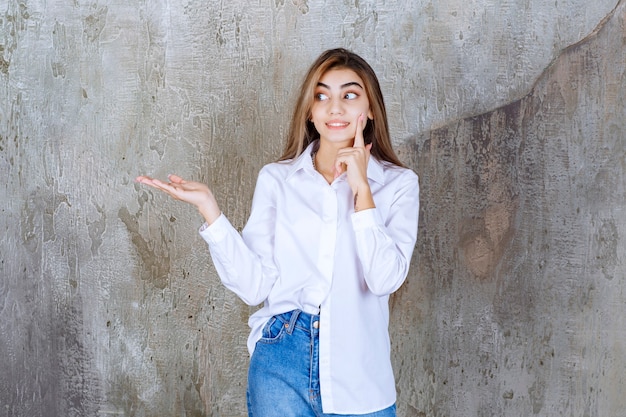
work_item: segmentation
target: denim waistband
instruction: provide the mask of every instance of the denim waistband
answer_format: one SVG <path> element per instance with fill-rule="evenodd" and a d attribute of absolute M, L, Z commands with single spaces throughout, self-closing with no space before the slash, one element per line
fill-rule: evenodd
<path fill-rule="evenodd" d="M 307 313 L 298 309 L 277 315 L 276 314 L 276 318 L 280 320 L 286 324 L 288 334 L 292 332 L 294 328 L 299 328 L 310 332 L 319 328 L 319 320 L 320 316 Z"/>

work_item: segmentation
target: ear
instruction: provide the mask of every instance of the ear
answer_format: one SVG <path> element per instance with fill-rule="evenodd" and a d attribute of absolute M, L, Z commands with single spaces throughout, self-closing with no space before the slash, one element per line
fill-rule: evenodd
<path fill-rule="evenodd" d="M 372 110 L 370 110 L 372 109 L 368 110 L 368 112 L 367 116 L 369 120 L 374 120 L 374 116 Z"/>

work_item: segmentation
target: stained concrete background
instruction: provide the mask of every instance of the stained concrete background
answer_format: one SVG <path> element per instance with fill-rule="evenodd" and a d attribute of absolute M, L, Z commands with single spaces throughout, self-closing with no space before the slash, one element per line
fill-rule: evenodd
<path fill-rule="evenodd" d="M 421 229 L 409 278 L 392 300 L 393 359 L 397 373 L 399 416 L 626 416 L 626 299 L 625 288 L 626 198 L 626 3 L 615 0 L 504 1 L 496 0 L 340 1 L 88 1 L 0 0 L 0 281 L 0 416 L 245 416 L 246 320 L 252 310 L 221 286 L 197 230 L 201 219 L 192 209 L 132 183 L 141 172 L 161 176 L 173 172 L 211 184 L 233 224 L 244 226 L 257 171 L 280 154 L 295 90 L 305 69 L 323 49 L 338 46 L 350 47 L 370 61 L 379 74 L 389 110 L 393 137 L 400 156 L 422 177 Z"/>

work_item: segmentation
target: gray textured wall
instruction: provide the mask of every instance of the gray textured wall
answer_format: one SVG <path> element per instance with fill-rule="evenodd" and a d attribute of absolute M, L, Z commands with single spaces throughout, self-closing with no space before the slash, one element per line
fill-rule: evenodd
<path fill-rule="evenodd" d="M 386 97 L 395 144 L 402 159 L 420 174 L 422 189 L 421 230 L 407 284 L 392 298 L 392 331 L 401 416 L 625 416 L 626 322 L 625 262 L 626 230 L 626 2 L 617 0 L 505 1 L 494 0 L 390 1 L 234 0 L 169 2 L 165 0 L 89 1 L 0 0 L 0 351 L 0 416 L 244 416 L 247 320 L 251 310 L 221 286 L 197 231 L 201 219 L 192 209 L 132 183 L 140 172 L 163 177 L 171 171 L 212 184 L 226 214 L 240 228 L 246 220 L 257 170 L 280 153 L 295 89 L 311 60 L 327 47 L 346 46 L 365 56 L 377 70 Z"/>

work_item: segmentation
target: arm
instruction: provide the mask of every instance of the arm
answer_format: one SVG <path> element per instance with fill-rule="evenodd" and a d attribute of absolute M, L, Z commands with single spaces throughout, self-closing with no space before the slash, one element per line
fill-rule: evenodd
<path fill-rule="evenodd" d="M 278 271 L 274 262 L 274 231 L 276 219 L 274 188 L 271 179 L 266 170 L 262 170 L 258 178 L 252 204 L 251 214 L 241 236 L 223 215 L 214 224 L 201 231 L 201 235 L 209 245 L 213 261 L 223 284 L 229 289 L 234 292 L 248 305 L 257 305 L 263 302 L 267 297 L 278 276 Z"/>
<path fill-rule="evenodd" d="M 194 205 L 206 221 L 206 226 L 202 228 L 201 235 L 209 245 L 216 269 L 224 285 L 235 293 L 248 305 L 259 305 L 266 297 L 277 276 L 276 269 L 273 265 L 273 229 L 275 212 L 273 208 L 271 187 L 263 187 L 264 182 L 258 180 L 251 216 L 246 227 L 250 227 L 257 231 L 247 243 L 221 212 L 211 190 L 204 184 L 185 180 L 175 175 L 169 175 L 169 182 L 165 182 L 145 176 L 138 177 L 136 181 L 162 191 L 176 199 Z M 257 249 L 262 253 L 255 253 Z"/>
<path fill-rule="evenodd" d="M 399 288 L 407 276 L 410 262 L 417 236 L 417 229 L 419 213 L 419 185 L 417 176 L 410 171 L 403 175 L 402 182 L 394 194 L 386 219 L 381 219 L 377 209 L 360 211 L 353 214 L 352 219 L 355 234 L 358 258 L 362 266 L 366 282 L 371 292 L 378 295 L 390 294 Z"/>
<path fill-rule="evenodd" d="M 407 276 L 410 261 L 416 240 L 419 211 L 419 185 L 417 176 L 411 171 L 405 171 L 401 179 L 402 183 L 395 192 L 386 219 L 381 219 L 373 198 L 367 177 L 367 166 L 370 156 L 371 144 L 365 145 L 363 133 L 365 115 L 361 114 L 355 122 L 355 137 L 353 146 L 341 149 L 337 154 L 335 165 L 336 177 L 345 171 L 354 197 L 354 212 L 352 220 L 356 236 L 357 255 L 360 261 L 368 287 L 374 294 L 381 295 L 389 294 L 398 289 Z"/>

